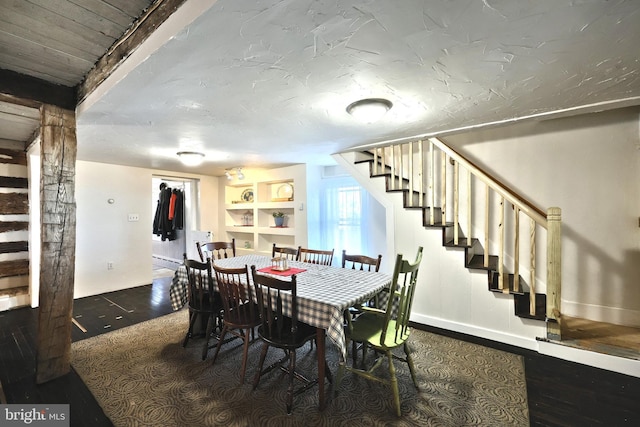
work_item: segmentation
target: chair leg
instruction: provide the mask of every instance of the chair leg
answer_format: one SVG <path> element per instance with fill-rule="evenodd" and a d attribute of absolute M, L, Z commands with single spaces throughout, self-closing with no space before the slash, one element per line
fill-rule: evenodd
<path fill-rule="evenodd" d="M 196 312 L 192 312 L 190 317 L 189 326 L 187 333 L 183 342 L 183 347 L 186 347 L 188 341 L 191 336 L 194 324 L 198 315 Z"/>
<path fill-rule="evenodd" d="M 388 359 L 389 366 L 390 382 L 391 387 L 393 392 L 394 404 L 396 411 L 397 416 L 399 417 L 401 416 L 400 401 L 398 384 L 396 376 L 395 368 L 393 362 L 393 357 L 390 350 L 385 352 Z"/>
<path fill-rule="evenodd" d="M 221 347 L 228 330 L 226 323 L 223 327 L 222 331 L 219 338 L 218 337 L 218 342 L 212 363 L 212 366 L 216 361 Z"/>
<path fill-rule="evenodd" d="M 293 397 L 294 385 L 296 354 L 295 350 L 291 350 L 289 357 L 289 383 L 287 391 L 287 414 L 291 414 L 292 410 Z"/>
<path fill-rule="evenodd" d="M 357 342 L 354 340 L 352 340 L 352 366 L 356 367 L 357 357 Z"/>
<path fill-rule="evenodd" d="M 406 354 L 406 359 L 414 385 L 419 391 L 419 386 L 416 378 L 414 364 L 411 355 L 412 350 L 408 343 L 409 342 L 405 342 L 404 346 L 405 356 Z"/>
<path fill-rule="evenodd" d="M 213 324 L 212 320 L 213 316 L 209 316 L 208 320 L 207 321 L 207 326 L 205 336 L 205 341 L 202 353 L 202 360 L 205 360 L 206 358 L 209 347 L 208 345 L 213 326 Z"/>
<path fill-rule="evenodd" d="M 255 390 L 260 380 L 262 370 L 269 346 L 266 342 L 265 342 L 262 349 L 258 368 L 256 373 L 254 377 L 253 385 L 253 389 Z"/>
<path fill-rule="evenodd" d="M 335 385 L 334 390 L 334 396 L 337 396 L 338 394 L 339 389 L 344 376 L 346 362 L 342 360 L 339 363 L 337 371 L 337 376 Z"/>
<path fill-rule="evenodd" d="M 362 364 L 363 368 L 365 366 L 365 362 L 367 350 L 367 342 L 363 342 L 362 345 Z"/>
<path fill-rule="evenodd" d="M 248 352 L 250 341 L 250 333 L 248 328 L 243 334 L 244 345 L 243 358 L 242 365 L 241 369 L 240 384 L 244 383 L 245 374 L 246 370 L 246 365 L 248 356 Z"/>

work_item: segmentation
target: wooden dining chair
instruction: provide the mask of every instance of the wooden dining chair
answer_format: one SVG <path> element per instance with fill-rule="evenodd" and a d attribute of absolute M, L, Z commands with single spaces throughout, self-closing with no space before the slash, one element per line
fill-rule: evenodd
<path fill-rule="evenodd" d="M 369 271 L 378 272 L 381 264 L 382 255 L 380 254 L 375 258 L 369 256 L 358 254 L 347 254 L 345 249 L 342 252 L 342 268 L 346 268 L 363 271 Z M 345 312 L 345 316 L 350 316 L 352 320 L 363 312 L 359 308 L 360 305 L 378 306 L 377 294 L 373 299 L 362 304 L 358 305 L 358 307 L 349 307 Z M 352 354 L 353 362 L 355 365 L 357 354 L 357 344 L 354 340 L 352 343 Z M 366 346 L 362 346 L 363 354 L 364 359 L 366 352 Z"/>
<path fill-rule="evenodd" d="M 214 264 L 213 269 L 224 309 L 224 320 L 223 325 L 214 356 L 212 364 L 216 362 L 218 355 L 228 333 L 243 340 L 244 346 L 240 378 L 240 383 L 244 384 L 249 345 L 255 337 L 254 330 L 261 322 L 255 302 L 255 296 L 249 281 L 249 271 L 247 266 L 240 268 L 224 268 Z"/>
<path fill-rule="evenodd" d="M 196 242 L 198 252 L 200 256 L 202 263 L 207 256 L 212 259 L 219 259 L 231 257 L 236 257 L 235 237 L 229 242 L 223 241 L 211 242 L 199 243 L 201 242 Z"/>
<path fill-rule="evenodd" d="M 183 341 L 183 347 L 186 347 L 189 340 L 193 335 L 194 326 L 196 321 L 200 319 L 202 324 L 206 324 L 205 333 L 205 341 L 202 352 L 202 360 L 205 360 L 209 347 L 209 340 L 214 329 L 220 327 L 222 322 L 221 311 L 223 310 L 222 301 L 219 292 L 210 292 L 209 287 L 213 282 L 211 263 L 208 258 L 203 262 L 187 259 L 186 252 L 183 256 L 188 282 L 188 304 L 190 316 L 188 331 Z"/>
<path fill-rule="evenodd" d="M 345 249 L 342 252 L 342 268 L 348 268 L 355 269 L 363 271 L 373 271 L 378 272 L 381 264 L 382 255 L 380 254 L 375 258 L 364 255 L 347 254 Z"/>
<path fill-rule="evenodd" d="M 293 261 L 297 260 L 298 254 L 298 249 L 290 247 L 278 247 L 274 242 L 272 249 L 272 258 L 276 258 L 276 255 L 284 257 L 289 260 Z"/>
<path fill-rule="evenodd" d="M 364 358 L 362 362 L 362 368 L 358 368 L 354 365 L 348 367 L 343 363 L 339 364 L 337 386 L 339 387 L 345 369 L 367 379 L 384 383 L 391 386 L 396 414 L 401 417 L 399 390 L 393 359 L 407 362 L 414 385 L 418 388 L 408 339 L 410 334 L 409 320 L 423 249 L 419 246 L 415 261 L 404 260 L 401 254 L 397 255 L 389 291 L 389 297 L 385 309 L 362 306 L 363 313 L 354 320 L 349 320 L 345 333 L 347 340 L 355 341 L 373 349 L 377 356 L 370 368 L 366 368 Z M 375 372 L 386 359 L 388 363 L 388 374 L 381 376 L 377 376 Z M 403 358 L 391 352 L 398 347 L 403 347 L 405 357 Z"/>
<path fill-rule="evenodd" d="M 315 341 L 317 334 L 316 328 L 298 320 L 297 297 L 297 284 L 296 275 L 292 275 L 290 280 L 282 280 L 275 277 L 258 274 L 254 264 L 251 269 L 261 323 L 258 329 L 259 335 L 263 342 L 258 369 L 253 382 L 253 389 L 256 389 L 262 376 L 274 369 L 279 368 L 288 374 L 288 384 L 286 405 L 287 413 L 291 414 L 293 403 L 293 397 L 307 390 L 318 383 L 318 379 L 310 380 L 295 370 L 296 366 L 296 350 L 310 341 Z M 268 351 L 271 346 L 284 350 L 285 356 L 265 369 L 263 367 Z M 328 364 L 325 359 L 325 374 L 330 383 L 332 379 Z M 302 381 L 304 385 L 294 388 L 294 378 Z M 290 315 L 285 315 L 284 308 L 287 304 L 290 308 Z M 290 299 L 290 304 L 285 303 L 285 299 Z M 287 368 L 283 365 L 288 361 Z"/>
<path fill-rule="evenodd" d="M 314 264 L 331 266 L 333 259 L 334 249 L 328 250 L 320 250 L 298 247 L 297 261 Z"/>

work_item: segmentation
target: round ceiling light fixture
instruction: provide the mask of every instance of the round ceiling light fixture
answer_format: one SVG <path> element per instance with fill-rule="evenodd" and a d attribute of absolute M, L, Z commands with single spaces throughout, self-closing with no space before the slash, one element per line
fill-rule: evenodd
<path fill-rule="evenodd" d="M 196 166 L 200 165 L 204 161 L 204 157 L 205 157 L 204 153 L 196 152 L 182 151 L 177 153 L 182 163 L 187 166 Z"/>
<path fill-rule="evenodd" d="M 354 102 L 347 106 L 346 111 L 356 119 L 364 123 L 372 123 L 377 121 L 383 117 L 391 108 L 393 104 L 388 100 L 380 98 L 370 98 L 366 99 L 362 99 Z"/>

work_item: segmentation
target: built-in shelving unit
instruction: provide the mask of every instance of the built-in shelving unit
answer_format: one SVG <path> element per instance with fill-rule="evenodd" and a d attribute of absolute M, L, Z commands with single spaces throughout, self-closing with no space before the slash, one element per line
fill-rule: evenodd
<path fill-rule="evenodd" d="M 224 196 L 225 200 L 223 226 L 227 239 L 235 238 L 238 254 L 258 252 L 270 254 L 273 243 L 282 246 L 295 247 L 306 244 L 306 217 L 304 209 L 304 179 L 296 179 L 295 174 L 285 172 L 296 172 L 289 167 L 268 171 L 263 171 L 252 178 L 246 173 L 247 179 L 224 184 Z M 285 221 L 283 227 L 276 227 L 273 215 L 277 210 L 285 213 Z"/>

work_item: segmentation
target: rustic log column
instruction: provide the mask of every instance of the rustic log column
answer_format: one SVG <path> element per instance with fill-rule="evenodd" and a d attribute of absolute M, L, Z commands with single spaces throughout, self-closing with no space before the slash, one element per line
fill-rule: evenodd
<path fill-rule="evenodd" d="M 38 322 L 36 377 L 36 383 L 42 383 L 61 376 L 70 371 L 71 324 L 73 301 L 76 231 L 75 179 L 75 166 L 77 149 L 75 112 L 44 104 L 41 108 L 41 180 L 40 184 L 41 210 L 40 304 Z"/>

